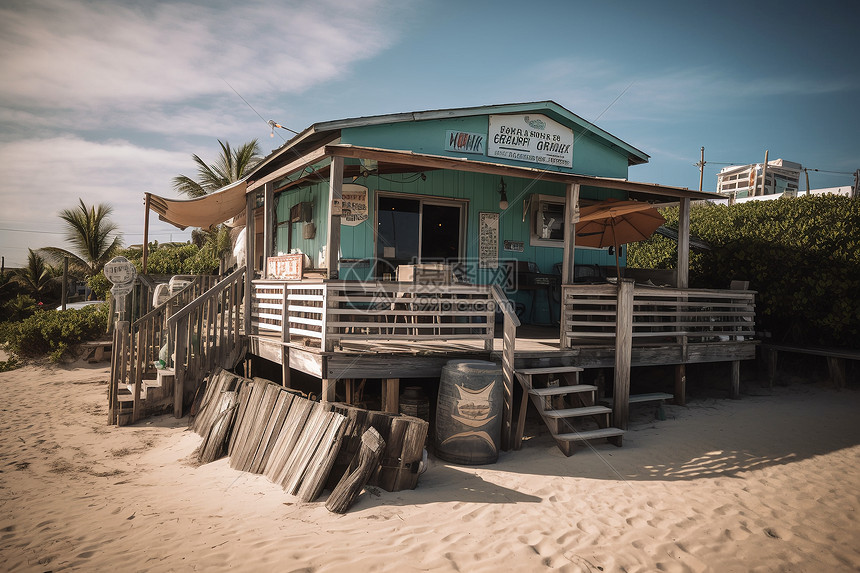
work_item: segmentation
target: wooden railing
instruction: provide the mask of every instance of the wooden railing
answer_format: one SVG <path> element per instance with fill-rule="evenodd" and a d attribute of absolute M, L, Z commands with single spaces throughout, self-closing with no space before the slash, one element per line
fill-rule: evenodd
<path fill-rule="evenodd" d="M 244 291 L 245 267 L 240 267 L 168 318 L 167 325 L 170 335 L 170 366 L 174 368 L 175 383 L 174 390 L 174 416 L 182 417 L 185 394 L 194 391 L 201 380 L 217 366 L 235 361 L 242 347 L 241 328 L 242 313 L 240 308 Z M 186 381 L 194 383 L 186 388 Z"/>
<path fill-rule="evenodd" d="M 561 344 L 562 348 L 594 344 L 614 344 L 615 338 L 623 331 L 628 331 L 634 345 L 672 341 L 681 338 L 690 343 L 741 340 L 749 339 L 755 335 L 755 291 L 665 288 L 634 285 L 620 290 L 614 285 L 567 285 L 562 287 L 562 313 Z M 632 311 L 622 313 L 619 321 L 619 309 L 627 305 Z M 621 300 L 621 291 L 625 297 L 632 297 L 631 301 Z"/>
<path fill-rule="evenodd" d="M 252 313 L 253 333 L 280 333 L 283 341 L 318 347 L 328 351 L 345 342 L 482 340 L 486 350 L 492 350 L 496 304 L 490 286 L 417 284 L 402 282 L 374 281 L 365 282 L 337 281 L 314 283 L 287 283 L 280 281 L 254 280 L 254 299 Z"/>
<path fill-rule="evenodd" d="M 520 321 L 515 312 L 514 306 L 499 286 L 493 285 L 492 290 L 494 301 L 503 314 L 503 337 L 501 361 L 504 379 L 503 421 L 502 434 L 502 449 L 508 451 L 512 444 L 512 432 L 513 428 L 512 419 L 514 394 L 516 329 L 520 325 Z"/>
<path fill-rule="evenodd" d="M 117 321 L 113 334 L 111 379 L 109 402 L 109 424 L 116 424 L 118 388 L 127 387 L 131 390 L 133 402 L 132 423 L 140 419 L 143 415 L 141 401 L 143 375 L 152 365 L 160 359 L 160 351 L 168 341 L 167 319 L 175 312 L 188 304 L 198 296 L 210 288 L 218 278 L 214 276 L 199 275 L 182 277 L 192 282 L 183 289 L 133 322 L 127 321 Z M 152 282 L 139 277 L 143 285 L 140 290 L 147 293 L 151 302 Z M 132 305 L 132 309 L 143 309 L 143 295 L 137 297 Z"/>

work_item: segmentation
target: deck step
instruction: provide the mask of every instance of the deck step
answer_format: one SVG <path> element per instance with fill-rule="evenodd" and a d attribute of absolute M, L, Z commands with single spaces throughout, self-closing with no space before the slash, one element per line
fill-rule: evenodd
<path fill-rule="evenodd" d="M 554 410 L 545 410 L 542 412 L 543 416 L 550 418 L 568 418 L 589 416 L 596 415 L 609 414 L 613 411 L 609 408 L 604 406 L 589 406 L 585 407 Z"/>
<path fill-rule="evenodd" d="M 585 441 L 595 439 L 608 438 L 621 436 L 626 432 L 623 430 L 611 427 L 609 428 L 605 428 L 585 431 L 557 434 L 553 436 L 556 440 L 565 441 Z"/>
<path fill-rule="evenodd" d="M 532 388 L 528 389 L 529 394 L 540 396 L 545 396 L 571 394 L 595 391 L 597 390 L 597 386 L 585 384 L 580 384 L 576 385 L 541 388 Z"/>
<path fill-rule="evenodd" d="M 538 375 L 545 374 L 564 373 L 579 372 L 583 371 L 584 368 L 572 366 L 560 366 L 558 367 L 543 367 L 526 369 L 516 370 L 517 373 L 527 375 Z"/>

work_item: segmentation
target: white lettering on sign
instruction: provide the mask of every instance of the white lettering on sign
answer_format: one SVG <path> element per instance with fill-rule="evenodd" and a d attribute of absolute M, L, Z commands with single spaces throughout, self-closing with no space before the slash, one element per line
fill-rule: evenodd
<path fill-rule="evenodd" d="M 480 154 L 484 154 L 486 145 L 486 136 L 482 134 L 448 130 L 446 133 L 445 140 L 445 150 L 458 152 Z"/>
<path fill-rule="evenodd" d="M 565 126 L 543 115 L 490 115 L 489 120 L 488 147 L 487 156 L 566 167 L 572 167 L 572 155 L 574 138 L 572 129 Z"/>

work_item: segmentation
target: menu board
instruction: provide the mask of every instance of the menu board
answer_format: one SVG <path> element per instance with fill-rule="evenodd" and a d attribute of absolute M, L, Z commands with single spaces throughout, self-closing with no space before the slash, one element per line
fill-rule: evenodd
<path fill-rule="evenodd" d="M 493 269 L 498 268 L 499 240 L 499 213 L 495 212 L 481 212 L 479 219 L 479 268 L 486 268 Z"/>

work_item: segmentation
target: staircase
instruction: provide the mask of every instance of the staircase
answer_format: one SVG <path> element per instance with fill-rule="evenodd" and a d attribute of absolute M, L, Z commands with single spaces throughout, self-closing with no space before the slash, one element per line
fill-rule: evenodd
<path fill-rule="evenodd" d="M 142 417 L 162 414 L 172 411 L 174 403 L 174 385 L 175 375 L 173 369 L 162 369 L 148 368 L 144 373 L 141 382 L 141 390 L 137 408 Z M 134 422 L 134 384 L 126 384 L 118 390 L 117 401 L 117 412 L 116 425 L 121 426 L 128 425 Z"/>
<path fill-rule="evenodd" d="M 576 443 L 599 439 L 605 439 L 617 446 L 621 446 L 624 430 L 611 427 L 611 408 L 601 405 L 596 405 L 597 386 L 578 383 L 579 374 L 583 368 L 568 366 L 514 370 L 515 375 L 523 389 L 523 398 L 519 413 L 514 441 L 514 449 L 520 449 L 524 428 L 526 411 L 529 400 L 533 403 L 556 441 L 560 450 L 567 456 L 573 455 Z M 587 429 L 587 424 L 593 428 Z"/>

